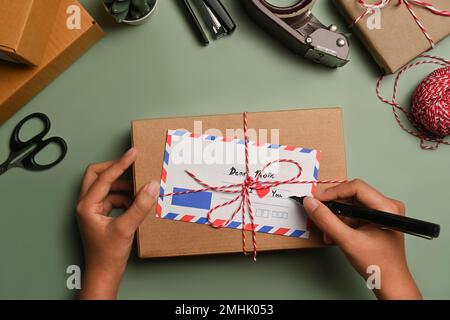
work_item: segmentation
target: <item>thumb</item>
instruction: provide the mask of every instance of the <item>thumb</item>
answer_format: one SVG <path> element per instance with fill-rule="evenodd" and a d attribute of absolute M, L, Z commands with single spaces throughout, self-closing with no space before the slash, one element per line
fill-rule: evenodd
<path fill-rule="evenodd" d="M 116 219 L 116 223 L 122 228 L 126 230 L 132 234 L 136 231 L 139 226 L 148 215 L 153 207 L 159 195 L 160 188 L 158 182 L 153 182 L 148 184 L 141 189 L 136 196 L 134 201 L 127 211 Z"/>
<path fill-rule="evenodd" d="M 343 222 L 322 203 L 319 201 L 311 197 L 306 197 L 303 203 L 306 211 L 310 219 L 314 222 L 317 227 L 325 233 L 337 244 L 341 247 L 344 243 L 348 243 L 352 238 L 354 234 L 355 230 L 351 228 Z"/>

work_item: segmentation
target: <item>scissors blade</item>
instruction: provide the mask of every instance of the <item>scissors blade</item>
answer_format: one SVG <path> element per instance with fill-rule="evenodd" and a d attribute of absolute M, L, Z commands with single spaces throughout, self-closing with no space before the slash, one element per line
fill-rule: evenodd
<path fill-rule="evenodd" d="M 9 168 L 9 166 L 6 162 L 5 164 L 0 165 L 0 176 L 6 172 Z"/>
<path fill-rule="evenodd" d="M 18 167 L 23 168 L 23 165 L 22 160 L 28 156 L 33 150 L 36 146 L 36 145 L 37 144 L 33 143 L 31 144 L 26 146 L 22 149 L 17 152 L 11 152 L 8 158 L 4 163 L 0 164 L 0 175 L 4 174 L 7 171 L 12 168 L 16 168 Z"/>

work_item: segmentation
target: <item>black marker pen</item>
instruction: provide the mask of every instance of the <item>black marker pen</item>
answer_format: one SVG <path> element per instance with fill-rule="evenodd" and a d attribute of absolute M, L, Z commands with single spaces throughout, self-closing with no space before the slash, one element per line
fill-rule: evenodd
<path fill-rule="evenodd" d="M 420 220 L 381 211 L 373 210 L 365 208 L 333 201 L 323 202 L 333 213 L 342 216 L 361 220 L 379 225 L 383 228 L 391 229 L 428 239 L 437 238 L 440 232 L 440 226 L 436 224 Z M 290 198 L 302 205 L 305 197 L 290 196 Z"/>

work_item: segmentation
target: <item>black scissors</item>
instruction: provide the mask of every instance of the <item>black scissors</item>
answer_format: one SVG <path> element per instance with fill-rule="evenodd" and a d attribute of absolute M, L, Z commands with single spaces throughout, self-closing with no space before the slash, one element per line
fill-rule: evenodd
<path fill-rule="evenodd" d="M 51 129 L 51 123 L 48 117 L 42 113 L 32 113 L 18 123 L 14 130 L 10 140 L 10 155 L 4 163 L 0 165 L 0 175 L 12 168 L 18 167 L 33 171 L 41 171 L 46 170 L 55 166 L 63 160 L 67 153 L 67 144 L 61 137 L 51 137 L 47 139 L 43 139 Z M 38 119 L 42 121 L 44 125 L 43 131 L 26 141 L 22 141 L 19 136 L 21 130 L 24 124 L 32 119 Z M 38 164 L 35 159 L 38 153 L 51 144 L 56 144 L 60 149 L 60 155 L 56 160 L 48 164 Z"/>

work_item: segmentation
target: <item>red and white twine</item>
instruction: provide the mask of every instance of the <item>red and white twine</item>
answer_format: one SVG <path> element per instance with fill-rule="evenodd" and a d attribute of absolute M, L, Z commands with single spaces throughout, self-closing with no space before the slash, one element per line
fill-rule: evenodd
<path fill-rule="evenodd" d="M 422 149 L 429 150 L 434 150 L 438 148 L 440 144 L 450 145 L 450 142 L 443 139 L 450 134 L 450 61 L 439 57 L 428 55 L 421 55 L 421 58 L 427 58 L 410 64 L 402 68 L 397 75 L 394 81 L 393 99 L 389 100 L 383 97 L 380 92 L 380 87 L 384 77 L 382 76 L 378 81 L 376 87 L 376 92 L 379 99 L 383 102 L 391 106 L 396 120 L 400 127 L 408 133 L 420 139 Z M 408 110 L 397 103 L 398 87 L 400 79 L 405 72 L 414 67 L 426 64 L 433 64 L 442 66 L 430 74 L 423 80 L 414 92 L 411 111 Z M 403 123 L 399 115 L 403 113 L 414 127 L 414 130 L 407 128 Z M 425 142 L 432 143 L 432 146 Z"/>
<path fill-rule="evenodd" d="M 405 4 L 405 5 L 419 27 L 429 42 L 432 48 L 434 49 L 435 43 L 426 28 L 417 15 L 414 10 L 413 5 L 419 6 L 428 10 L 434 14 L 444 16 L 450 17 L 450 12 L 446 10 L 442 10 L 438 9 L 428 2 L 416 0 L 398 0 L 397 5 Z M 367 15 L 373 12 L 377 9 L 382 9 L 390 5 L 393 0 L 380 0 L 375 3 L 370 4 L 365 2 L 364 0 L 357 0 L 358 2 L 365 10 L 360 16 L 355 19 L 351 25 L 352 26 L 356 25 L 357 23 Z"/>
<path fill-rule="evenodd" d="M 383 75 L 378 81 L 376 87 L 376 92 L 379 99 L 383 102 L 391 106 L 396 120 L 400 127 L 408 133 L 419 138 L 421 142 L 421 149 L 433 150 L 438 148 L 440 144 L 450 144 L 448 141 L 444 141 L 444 138 L 450 134 L 450 61 L 439 57 L 424 54 L 419 57 L 428 59 L 409 64 L 402 68 L 398 73 L 395 79 L 392 100 L 388 100 L 382 97 L 380 93 L 380 87 L 381 83 L 384 78 Z M 407 70 L 416 66 L 424 64 L 435 64 L 443 67 L 436 70 L 423 80 L 416 90 L 413 97 L 413 104 L 410 112 L 405 108 L 399 105 L 397 101 L 398 84 L 401 77 Z M 416 0 L 398 0 L 397 5 L 404 4 L 429 42 L 432 49 L 435 45 L 435 43 L 422 22 L 414 10 L 413 6 L 422 7 L 437 15 L 450 17 L 450 11 L 438 9 L 428 2 Z M 366 10 L 352 22 L 352 27 L 367 15 L 373 12 L 377 9 L 382 9 L 390 5 L 393 0 L 380 0 L 374 3 L 367 3 L 363 0 L 356 0 Z M 413 125 L 415 130 L 407 128 L 401 121 L 399 112 L 404 114 Z M 430 142 L 434 144 L 430 145 L 424 142 Z"/>
<path fill-rule="evenodd" d="M 254 179 L 251 175 L 249 165 L 249 141 L 248 132 L 247 113 L 243 113 L 245 148 L 245 160 L 246 176 L 242 183 L 217 186 L 213 186 L 199 178 L 193 172 L 185 171 L 189 176 L 203 187 L 203 188 L 181 192 L 169 193 L 161 195 L 162 197 L 171 196 L 176 196 L 209 191 L 219 192 L 233 194 L 238 194 L 235 198 L 215 206 L 207 212 L 207 218 L 210 225 L 215 228 L 222 228 L 226 226 L 235 218 L 237 214 L 241 213 L 242 225 L 242 248 L 245 255 L 249 254 L 246 250 L 246 238 L 245 231 L 248 230 L 246 222 L 246 213 L 248 212 L 250 219 L 250 231 L 252 232 L 253 254 L 254 259 L 256 262 L 257 248 L 256 229 L 254 219 L 254 214 L 252 208 L 250 197 L 250 190 L 255 190 L 267 189 L 287 184 L 337 184 L 346 182 L 348 180 L 322 180 L 318 181 L 312 180 L 300 180 L 303 170 L 301 165 L 296 161 L 289 159 L 280 159 L 267 163 L 257 175 Z M 262 181 L 260 180 L 265 170 L 275 163 L 288 163 L 296 166 L 298 173 L 291 179 L 279 181 Z M 232 205 L 238 202 L 238 206 L 226 221 L 220 221 L 213 219 L 213 213 L 218 209 Z"/>

